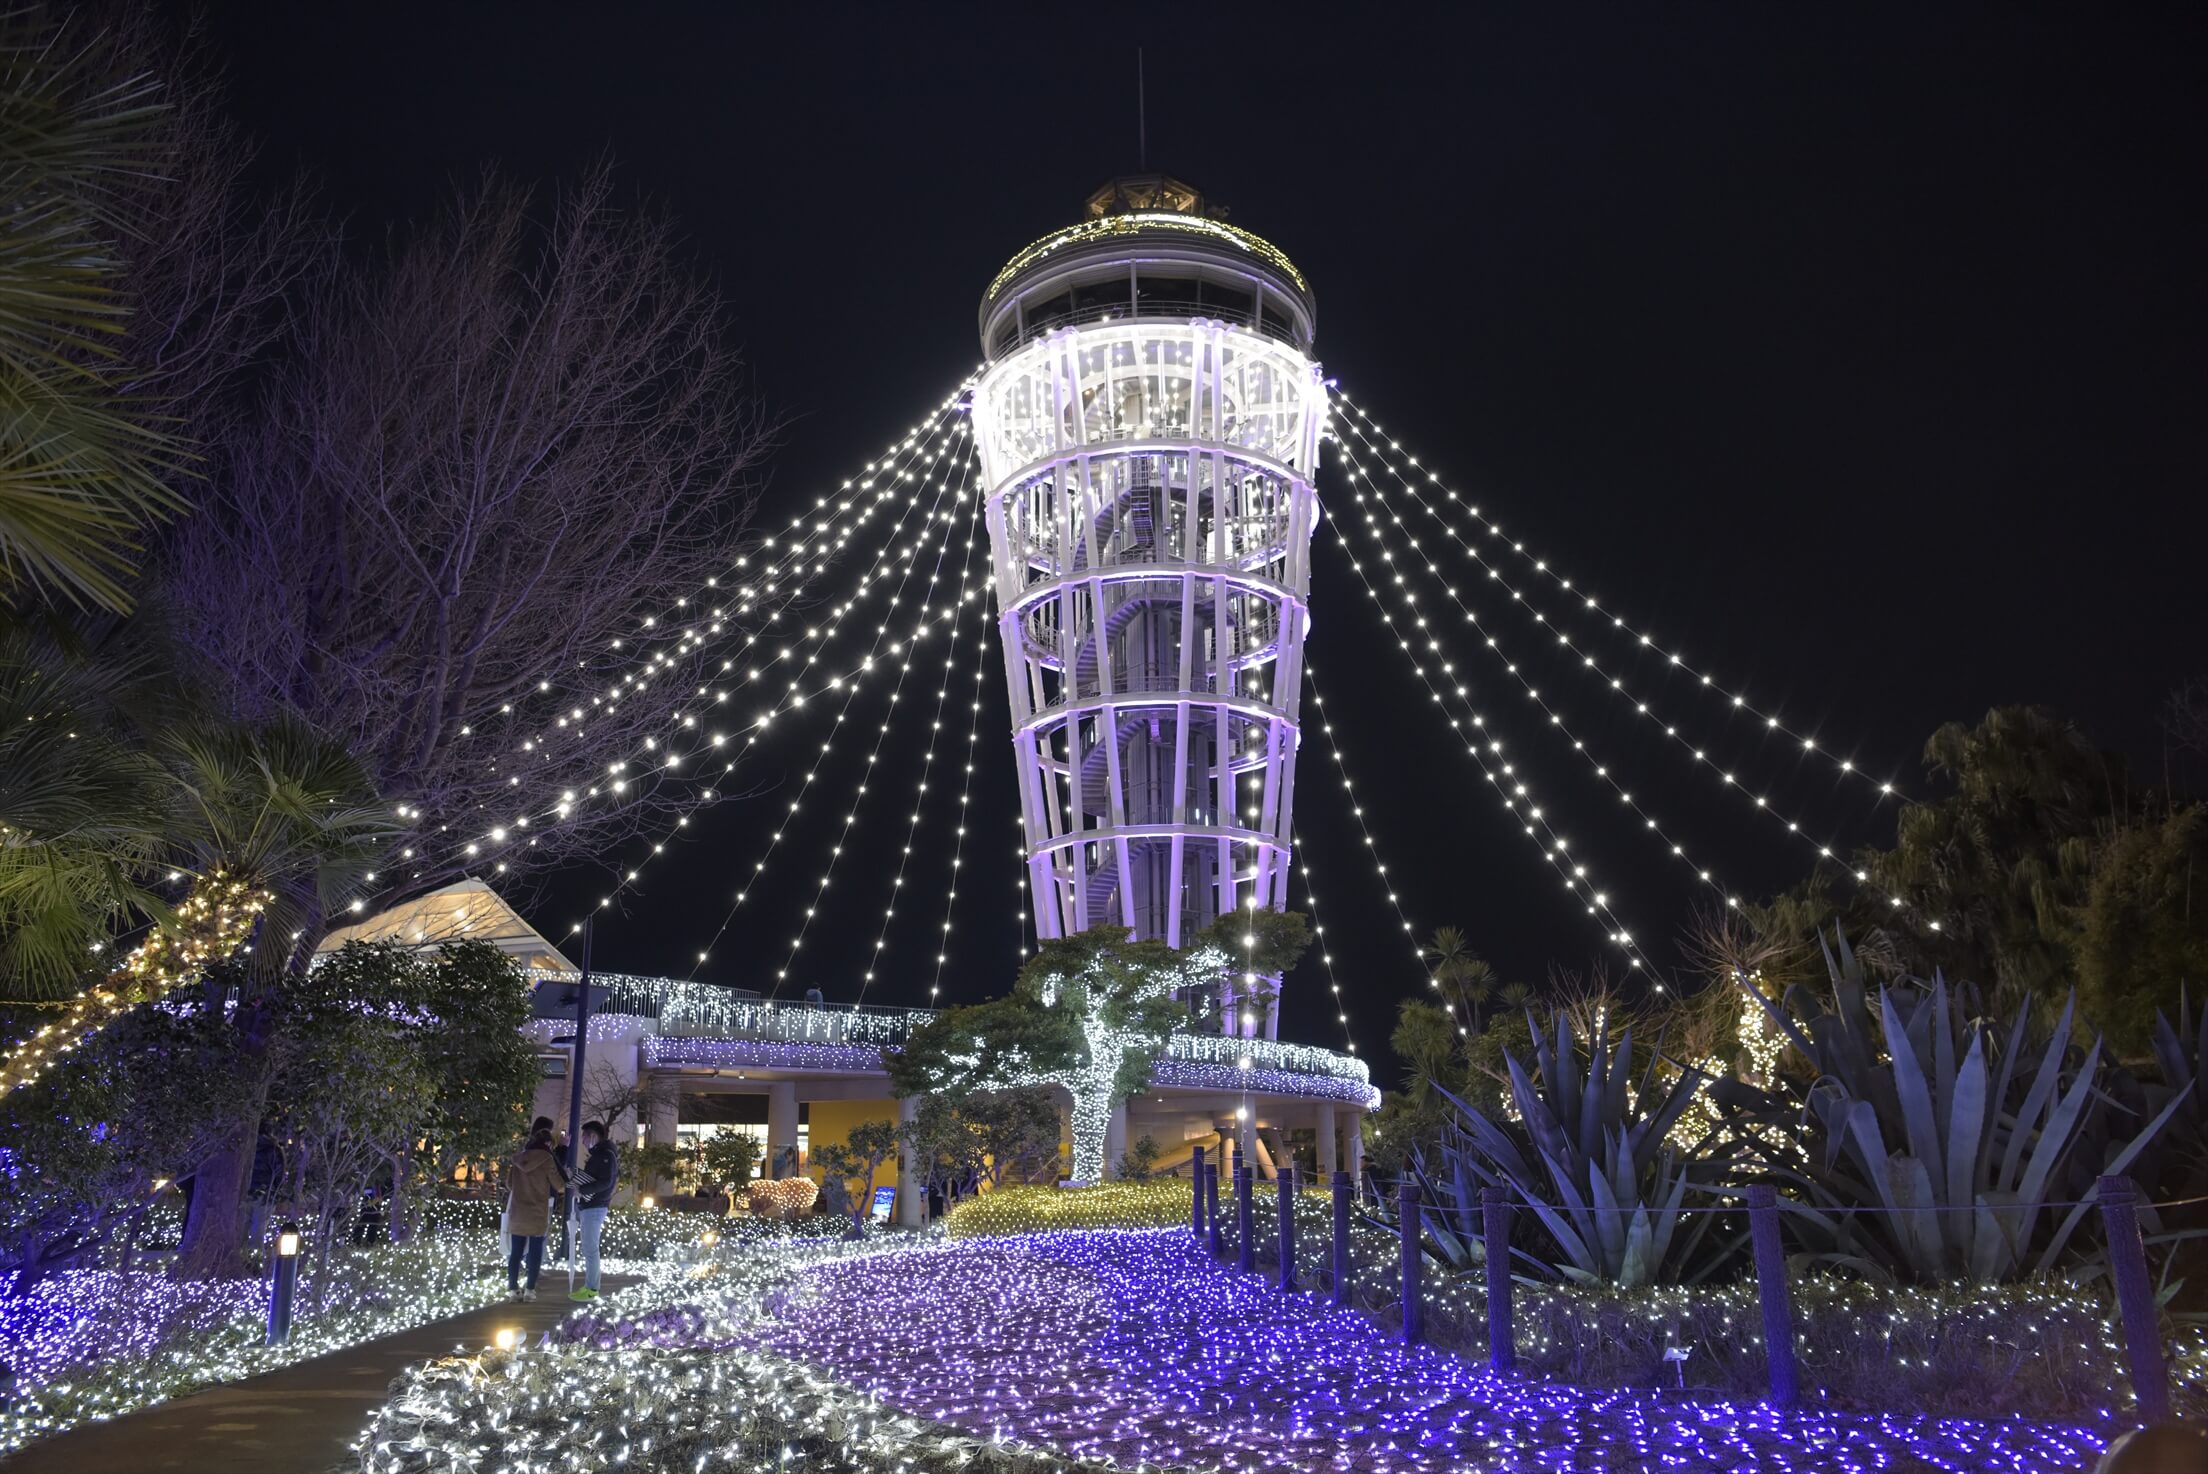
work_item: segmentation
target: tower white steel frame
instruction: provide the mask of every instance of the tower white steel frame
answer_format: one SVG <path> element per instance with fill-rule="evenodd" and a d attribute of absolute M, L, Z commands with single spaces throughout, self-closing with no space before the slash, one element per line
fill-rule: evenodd
<path fill-rule="evenodd" d="M 1246 905 L 1286 907 L 1311 540 L 1320 511 L 1312 488 L 1327 392 L 1311 347 L 1315 304 L 1298 271 L 1275 247 L 1220 220 L 1187 185 L 1152 178 L 1116 181 L 1091 198 L 1088 219 L 1021 252 L 989 288 L 980 319 L 989 359 L 973 401 L 1012 718 L 1029 883 L 1039 935 L 1051 938 L 1110 921 L 1179 948 L 1217 917 Z M 1277 979 L 1222 998 L 1227 1032 L 1276 1032 Z"/>

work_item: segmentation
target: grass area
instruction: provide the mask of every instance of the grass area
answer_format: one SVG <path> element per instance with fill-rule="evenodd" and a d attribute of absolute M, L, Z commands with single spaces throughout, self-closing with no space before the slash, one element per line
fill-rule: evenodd
<path fill-rule="evenodd" d="M 1046 1186 L 1005 1186 L 962 1201 L 945 1219 L 946 1231 L 953 1238 L 978 1238 L 1065 1229 L 1132 1229 L 1186 1226 L 1191 1222 L 1192 1196 L 1188 1182 L 1166 1179 L 1144 1183 L 1116 1182 L 1064 1189 Z"/>

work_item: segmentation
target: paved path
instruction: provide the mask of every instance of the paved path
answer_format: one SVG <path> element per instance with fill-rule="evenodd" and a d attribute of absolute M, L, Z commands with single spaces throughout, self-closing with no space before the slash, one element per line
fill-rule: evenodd
<path fill-rule="evenodd" d="M 565 1273 L 554 1274 L 548 1266 L 537 1301 L 526 1305 L 505 1301 L 235 1383 L 227 1384 L 36 1442 L 0 1463 L 0 1474 L 161 1474 L 161 1470 L 197 1474 L 320 1474 L 353 1467 L 348 1447 L 400 1372 L 413 1363 L 488 1344 L 499 1327 L 517 1326 L 533 1339 L 576 1308 L 565 1293 Z M 606 1278 L 609 1291 L 633 1280 Z"/>

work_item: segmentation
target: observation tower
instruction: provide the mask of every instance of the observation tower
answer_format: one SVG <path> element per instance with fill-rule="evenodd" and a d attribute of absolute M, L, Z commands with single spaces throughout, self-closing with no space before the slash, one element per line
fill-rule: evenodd
<path fill-rule="evenodd" d="M 1021 250 L 988 285 L 979 312 L 986 363 L 973 400 L 1011 712 L 1028 881 L 1039 935 L 1053 938 L 1111 921 L 1179 948 L 1225 912 L 1287 904 L 1311 538 L 1320 512 L 1312 486 L 1328 403 L 1314 347 L 1315 302 L 1307 282 L 1284 254 L 1178 180 L 1156 175 L 1113 180 L 1089 197 L 1084 219 Z M 1219 1002 L 1223 1032 L 1276 1035 L 1278 979 L 1231 985 Z"/>

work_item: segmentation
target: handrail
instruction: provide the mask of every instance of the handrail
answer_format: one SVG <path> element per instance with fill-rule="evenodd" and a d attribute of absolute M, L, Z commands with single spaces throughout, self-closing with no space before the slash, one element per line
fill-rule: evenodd
<path fill-rule="evenodd" d="M 935 1018 L 936 1010 L 913 1007 L 777 1001 L 722 985 L 624 974 L 593 974 L 592 983 L 608 990 L 598 1013 L 654 1019 L 660 1036 L 738 1039 L 785 1043 L 880 1047 L 900 1045 L 914 1028 Z M 1369 1083 L 1369 1068 L 1364 1060 L 1313 1046 L 1203 1034 L 1177 1033 L 1168 1037 L 1164 1058 L 1191 1063 L 1334 1078 L 1362 1084 Z M 581 979 L 577 972 L 533 968 L 532 982 L 572 985 Z"/>

